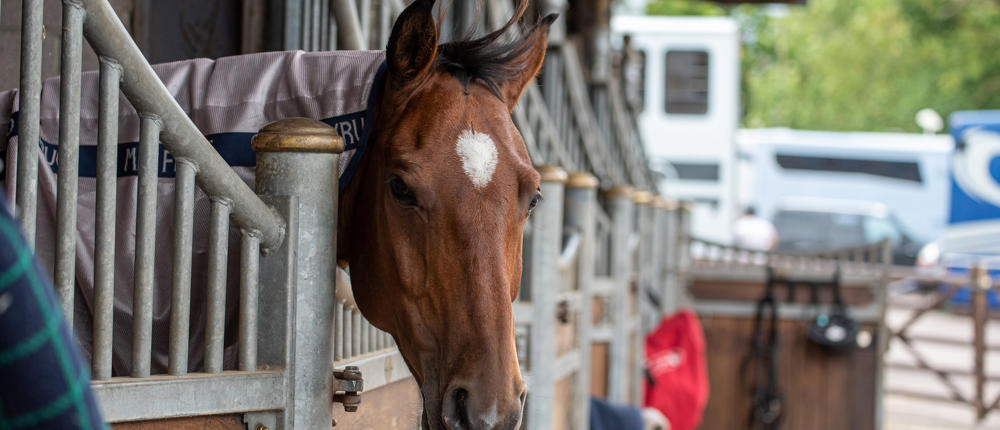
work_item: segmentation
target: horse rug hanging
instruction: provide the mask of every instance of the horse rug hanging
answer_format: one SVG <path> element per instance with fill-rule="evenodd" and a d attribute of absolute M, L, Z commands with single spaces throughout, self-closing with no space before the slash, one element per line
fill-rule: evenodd
<path fill-rule="evenodd" d="M 365 149 L 372 122 L 373 92 L 381 86 L 384 51 L 303 52 L 294 50 L 227 57 L 216 60 L 198 59 L 156 65 L 152 67 L 182 108 L 215 149 L 252 189 L 254 185 L 255 155 L 250 146 L 250 138 L 265 124 L 291 116 L 319 119 L 335 128 L 344 139 L 346 148 L 340 159 L 340 185 L 343 189 Z M 113 375 L 128 375 L 130 367 L 137 188 L 137 160 L 140 117 L 123 95 L 119 102 L 117 206 L 116 210 Z M 90 315 L 93 309 L 96 181 L 96 153 L 98 122 L 98 72 L 86 72 L 81 78 L 80 151 L 76 261 L 76 301 L 74 320 L 77 334 L 87 355 L 91 353 Z M 164 373 L 167 365 L 167 341 L 169 329 L 174 215 L 174 159 L 161 145 L 159 149 L 154 282 L 152 372 Z M 56 229 L 56 182 L 58 162 L 59 77 L 45 80 L 41 96 L 36 250 L 44 268 L 53 269 Z M 195 305 L 206 301 L 208 246 L 207 221 L 211 206 L 208 197 L 198 189 L 195 193 L 191 299 L 190 370 L 199 369 L 204 357 L 205 307 Z M 0 143 L 0 156 L 7 167 L 3 183 L 12 201 L 16 182 L 18 95 L 17 89 L 0 93 L 0 126 L 9 133 Z M 237 316 L 239 239 L 237 230 L 231 227 L 226 307 L 227 328 Z M 234 334 L 227 330 L 226 369 L 235 366 Z"/>

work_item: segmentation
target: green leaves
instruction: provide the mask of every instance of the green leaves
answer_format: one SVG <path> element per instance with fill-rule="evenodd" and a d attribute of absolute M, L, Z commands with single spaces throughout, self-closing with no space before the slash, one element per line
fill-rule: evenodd
<path fill-rule="evenodd" d="M 806 6 L 790 6 L 787 16 L 771 17 L 755 6 L 741 6 L 729 12 L 741 22 L 744 34 L 743 69 L 744 127 L 780 126 L 805 129 L 895 131 L 920 131 L 912 118 L 920 108 L 932 107 L 945 116 L 954 110 L 1000 108 L 1000 8 L 997 1 L 975 0 L 810 0 Z M 719 6 L 698 1 L 656 0 L 650 3 L 649 10 L 694 10 Z M 699 8 L 677 4 L 700 4 Z"/>

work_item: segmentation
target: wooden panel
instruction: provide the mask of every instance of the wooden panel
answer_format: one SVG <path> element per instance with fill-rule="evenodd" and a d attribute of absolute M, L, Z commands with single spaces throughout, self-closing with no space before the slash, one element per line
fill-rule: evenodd
<path fill-rule="evenodd" d="M 197 417 L 191 417 L 160 420 L 153 420 L 114 424 L 111 426 L 115 430 L 158 430 L 162 429 L 181 430 L 245 430 L 241 414 L 233 414 L 229 415 L 224 415 Z"/>
<path fill-rule="evenodd" d="M 411 378 L 369 391 L 363 392 L 362 403 L 357 412 L 351 413 L 344 412 L 342 405 L 338 403 L 333 404 L 333 417 L 337 424 L 333 430 L 341 429 L 362 430 L 362 429 L 383 430 L 403 429 L 408 430 L 419 428 L 422 407 L 418 387 L 414 379 Z"/>
<path fill-rule="evenodd" d="M 688 289 L 693 298 L 697 300 L 722 300 L 756 302 L 764 294 L 766 286 L 761 282 L 750 281 L 698 279 L 692 281 Z M 848 305 L 857 306 L 872 303 L 874 297 L 869 285 L 846 285 L 841 288 L 843 296 Z M 795 303 L 810 303 L 810 292 L 807 286 L 797 286 L 795 293 Z M 832 303 L 832 289 L 828 287 L 820 287 L 818 291 L 820 303 Z M 775 296 L 783 302 L 787 302 L 787 293 L 788 289 L 784 284 L 775 286 Z"/>
<path fill-rule="evenodd" d="M 551 429 L 556 430 L 567 430 L 572 427 L 573 397 L 574 378 L 570 376 L 556 382 L 553 393 L 553 409 Z"/>
<path fill-rule="evenodd" d="M 609 347 L 608 343 L 591 343 L 591 363 L 590 392 L 592 396 L 606 398 L 608 392 L 607 379 L 608 371 Z"/>
<path fill-rule="evenodd" d="M 862 430 L 874 428 L 875 404 L 876 340 L 868 348 L 843 355 L 830 355 L 808 341 L 805 335 L 806 323 L 802 321 L 779 321 L 779 342 L 778 383 L 784 399 L 784 419 L 781 429 L 839 430 L 843 429 Z M 746 429 L 751 405 L 749 376 L 740 368 L 749 351 L 752 339 L 753 321 L 747 318 L 721 317 L 706 317 L 702 319 L 707 341 L 706 351 L 710 384 L 710 394 L 701 429 Z M 875 330 L 875 326 L 865 326 L 870 330 Z"/>

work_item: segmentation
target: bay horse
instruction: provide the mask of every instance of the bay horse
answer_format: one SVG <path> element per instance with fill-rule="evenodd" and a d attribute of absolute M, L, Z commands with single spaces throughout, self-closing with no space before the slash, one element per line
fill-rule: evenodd
<path fill-rule="evenodd" d="M 522 267 L 522 238 L 525 222 L 540 198 L 538 177 L 525 144 L 510 115 L 525 88 L 542 68 L 549 27 L 557 15 L 548 15 L 510 43 L 501 37 L 521 19 L 528 3 L 524 0 L 504 27 L 481 38 L 437 45 L 438 31 L 433 14 L 434 0 L 416 0 L 403 11 L 394 25 L 386 51 L 387 78 L 375 102 L 374 125 L 367 151 L 341 197 L 338 228 L 338 258 L 349 263 L 355 299 L 363 315 L 377 327 L 392 334 L 404 359 L 420 387 L 424 410 L 421 425 L 426 429 L 514 429 L 520 426 L 526 393 L 515 350 L 512 303 L 518 293 Z"/>

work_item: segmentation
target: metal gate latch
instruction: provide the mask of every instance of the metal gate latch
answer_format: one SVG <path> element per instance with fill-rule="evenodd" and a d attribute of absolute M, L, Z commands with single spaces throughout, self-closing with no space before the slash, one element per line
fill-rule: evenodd
<path fill-rule="evenodd" d="M 356 412 L 361 402 L 361 394 L 363 390 L 363 377 L 360 369 L 356 366 L 347 366 L 342 370 L 333 370 L 334 377 L 333 386 L 334 390 L 333 401 L 342 403 L 346 412 Z"/>

